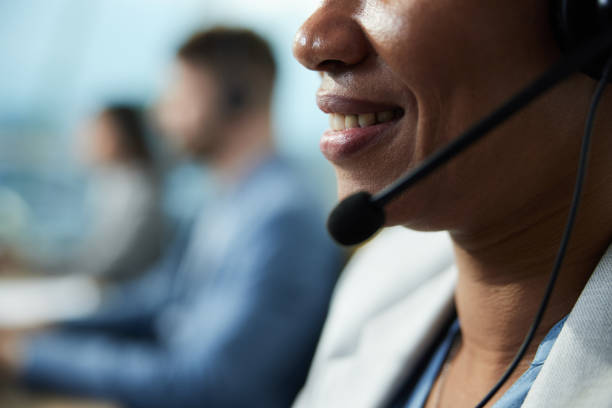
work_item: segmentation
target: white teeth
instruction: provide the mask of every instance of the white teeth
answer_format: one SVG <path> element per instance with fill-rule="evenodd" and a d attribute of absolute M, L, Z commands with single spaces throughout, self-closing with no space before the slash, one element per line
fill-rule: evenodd
<path fill-rule="evenodd" d="M 367 114 L 363 114 L 359 115 L 358 119 L 359 121 L 359 126 L 362 127 L 372 126 L 372 125 L 376 124 L 376 114 L 374 113 L 371 113 Z"/>
<path fill-rule="evenodd" d="M 381 123 L 389 122 L 395 119 L 397 115 L 392 111 L 386 111 L 382 112 L 354 115 L 345 115 L 337 113 L 332 113 L 329 118 L 330 122 L 330 128 L 334 131 L 338 131 L 360 127 L 362 128 Z"/>
<path fill-rule="evenodd" d="M 347 115 L 345 118 L 345 128 L 348 129 L 360 127 L 359 126 L 358 116 L 354 115 Z"/>
<path fill-rule="evenodd" d="M 330 126 L 332 130 L 337 131 L 344 130 L 345 128 L 345 119 L 344 115 L 334 113 L 330 115 Z"/>

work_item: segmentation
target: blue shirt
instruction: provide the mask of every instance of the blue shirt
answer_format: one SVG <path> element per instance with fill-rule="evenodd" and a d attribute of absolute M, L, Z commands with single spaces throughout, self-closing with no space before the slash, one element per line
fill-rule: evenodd
<path fill-rule="evenodd" d="M 259 166 L 240 184 L 207 209 L 191 230 L 177 239 L 177 243 L 164 260 L 144 278 L 123 289 L 113 304 L 89 319 L 68 324 L 61 330 L 34 338 L 26 345 L 24 381 L 31 386 L 111 400 L 132 408 L 249 407 L 288 407 L 304 382 L 327 311 L 329 299 L 341 265 L 341 253 L 326 235 L 322 214 L 316 202 L 288 165 L 277 158 L 271 158 Z"/>
<path fill-rule="evenodd" d="M 540 344 L 535 357 L 530 366 L 526 371 L 496 403 L 492 408 L 519 408 L 522 404 L 539 373 L 555 342 L 561 330 L 566 319 L 566 316 L 551 329 Z M 434 354 L 426 369 L 417 383 L 413 392 L 404 408 L 422 408 L 425 404 L 435 381 L 443 365 L 453 343 L 460 330 L 459 323 L 457 319 L 450 327 L 444 340 Z"/>

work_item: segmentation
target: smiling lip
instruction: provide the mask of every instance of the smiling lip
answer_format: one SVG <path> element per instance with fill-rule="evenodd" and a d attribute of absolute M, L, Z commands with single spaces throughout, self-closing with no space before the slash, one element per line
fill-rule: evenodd
<path fill-rule="evenodd" d="M 323 134 L 320 143 L 320 148 L 325 157 L 332 162 L 340 162 L 349 158 L 360 151 L 381 141 L 391 128 L 395 126 L 403 114 L 403 110 L 396 105 L 353 99 L 331 95 L 318 95 L 317 104 L 323 112 L 332 114 L 332 127 L 334 127 L 334 116 L 342 122 L 341 118 L 352 117 L 352 126 L 343 129 L 341 124 L 336 123 L 335 129 L 330 129 Z M 355 118 L 359 118 L 359 124 L 355 124 Z"/>

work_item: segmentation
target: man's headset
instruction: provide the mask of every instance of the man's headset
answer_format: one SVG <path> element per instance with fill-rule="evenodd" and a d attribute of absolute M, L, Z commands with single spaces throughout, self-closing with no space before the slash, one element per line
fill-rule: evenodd
<path fill-rule="evenodd" d="M 587 165 L 593 126 L 597 109 L 607 83 L 612 80 L 612 0 L 551 0 L 551 10 L 552 22 L 563 56 L 552 68 L 511 98 L 507 102 L 450 143 L 426 159 L 420 166 L 408 172 L 382 191 L 373 195 L 367 192 L 358 192 L 344 199 L 331 213 L 328 220 L 328 230 L 337 242 L 344 245 L 355 245 L 367 240 L 385 224 L 384 206 L 437 169 L 464 151 L 540 96 L 576 72 L 581 71 L 600 81 L 593 96 L 586 123 L 582 144 L 574 193 L 565 229 L 546 290 L 532 325 L 513 361 L 498 382 L 476 407 L 484 407 L 510 377 L 525 354 L 542 319 L 563 261 L 578 209 Z"/>
<path fill-rule="evenodd" d="M 223 105 L 224 113 L 228 116 L 234 116 L 244 110 L 247 106 L 249 101 L 247 88 L 244 84 L 233 83 L 223 86 Z"/>

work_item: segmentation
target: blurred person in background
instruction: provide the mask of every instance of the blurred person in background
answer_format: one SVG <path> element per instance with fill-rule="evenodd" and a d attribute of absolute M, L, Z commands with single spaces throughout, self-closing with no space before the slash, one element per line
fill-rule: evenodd
<path fill-rule="evenodd" d="M 179 407 L 289 407 L 305 379 L 328 308 L 328 302 L 342 263 L 342 254 L 327 236 L 320 207 L 288 162 L 276 153 L 272 133 L 271 105 L 276 72 L 275 60 L 266 42 L 248 30 L 219 28 L 195 34 L 180 48 L 172 81 L 159 107 L 160 124 L 180 151 L 208 164 L 217 182 L 216 200 L 205 207 L 195 224 L 179 235 L 168 254 L 149 274 L 116 292 L 115 302 L 89 319 L 67 323 L 59 330 L 26 337 L 10 332 L 0 337 L 0 366 L 13 378 L 32 387 L 111 400 L 132 408 Z"/>
<path fill-rule="evenodd" d="M 11 249 L 8 245 L 4 245 L 0 244 L 0 272 L 11 269 L 15 263 L 14 256 Z"/>
<path fill-rule="evenodd" d="M 160 256 L 164 235 L 164 225 L 159 178 L 151 149 L 148 144 L 142 110 L 138 107 L 124 104 L 114 104 L 104 108 L 87 124 L 82 135 L 84 146 L 82 153 L 83 161 L 93 170 L 89 198 L 92 209 L 92 221 L 87 234 L 81 245 L 64 259 L 50 262 L 38 261 L 32 266 L 47 273 L 76 273 L 85 274 L 105 280 L 125 279 L 143 272 Z"/>

